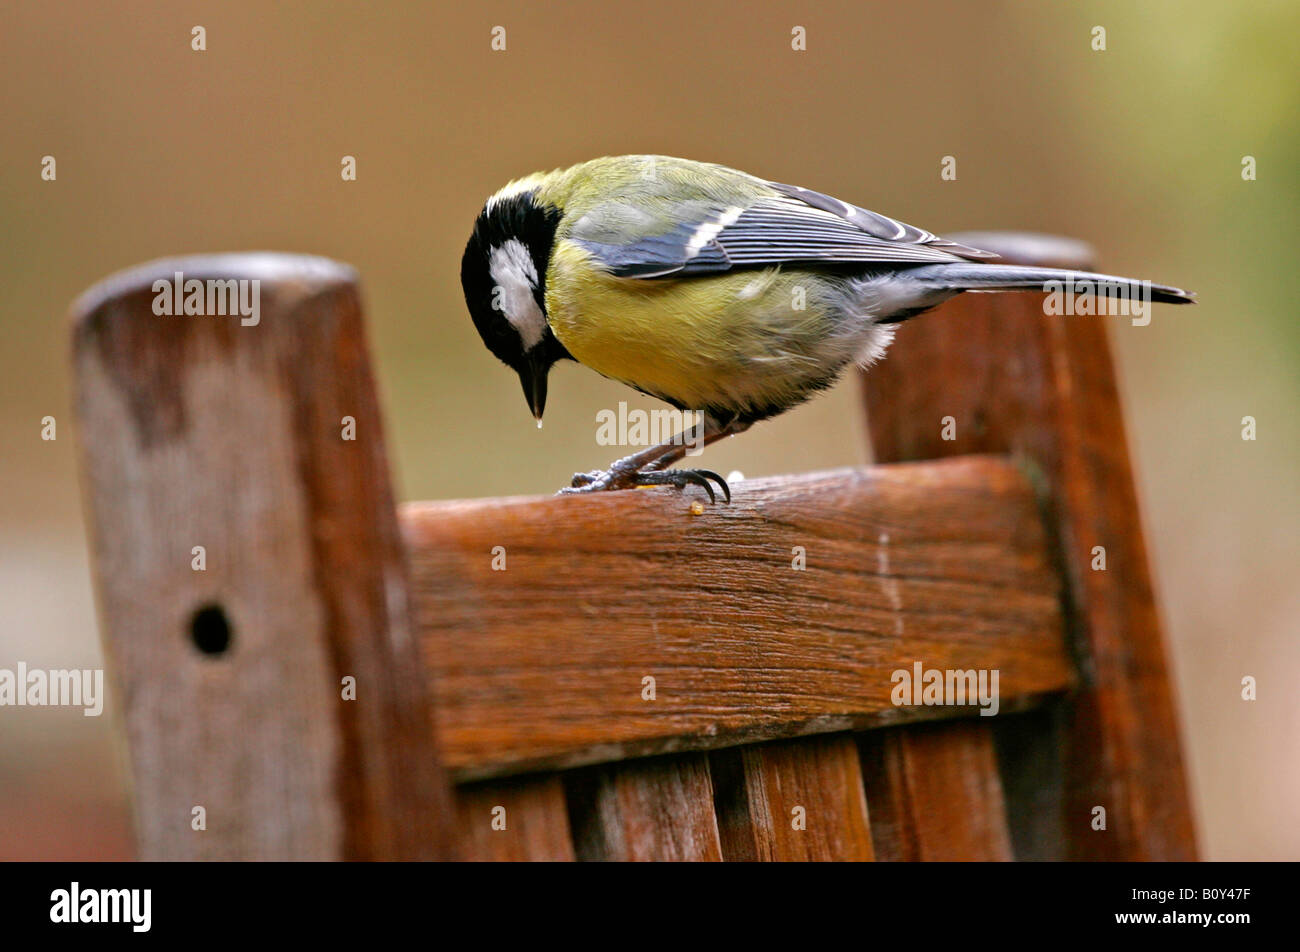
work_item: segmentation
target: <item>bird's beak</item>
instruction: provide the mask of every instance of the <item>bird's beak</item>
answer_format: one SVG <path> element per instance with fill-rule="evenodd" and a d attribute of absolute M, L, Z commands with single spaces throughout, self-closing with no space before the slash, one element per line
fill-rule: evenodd
<path fill-rule="evenodd" d="M 531 412 L 540 426 L 546 402 L 549 365 L 540 353 L 534 352 L 527 355 L 526 361 L 518 371 L 522 387 Z"/>

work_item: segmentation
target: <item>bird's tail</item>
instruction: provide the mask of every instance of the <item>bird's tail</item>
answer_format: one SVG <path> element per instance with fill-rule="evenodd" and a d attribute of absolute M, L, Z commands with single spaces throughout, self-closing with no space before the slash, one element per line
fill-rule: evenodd
<path fill-rule="evenodd" d="M 1180 304 L 1195 303 L 1194 295 L 1184 290 L 1135 279 L 1074 270 L 977 262 L 955 262 L 920 266 L 908 269 L 907 276 L 939 291 L 1032 291 L 1082 294 L 1089 293 L 1102 297 Z"/>

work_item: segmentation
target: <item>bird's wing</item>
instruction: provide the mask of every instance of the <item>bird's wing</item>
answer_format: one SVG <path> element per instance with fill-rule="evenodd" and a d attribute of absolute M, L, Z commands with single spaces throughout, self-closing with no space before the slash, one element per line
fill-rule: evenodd
<path fill-rule="evenodd" d="M 685 214 L 673 216 L 678 223 L 664 233 L 620 243 L 578 227 L 570 237 L 594 255 L 613 274 L 624 277 L 645 278 L 690 276 L 786 264 L 921 264 L 997 257 L 808 189 L 768 182 L 769 193 L 740 206 L 690 202 Z M 588 221 L 600 221 L 600 209 Z"/>
<path fill-rule="evenodd" d="M 805 188 L 775 183 L 767 183 L 772 189 L 803 204 L 842 219 L 863 232 L 887 242 L 920 245 L 943 250 L 960 258 L 978 259 L 997 258 L 996 254 L 967 246 L 889 217 Z"/>

